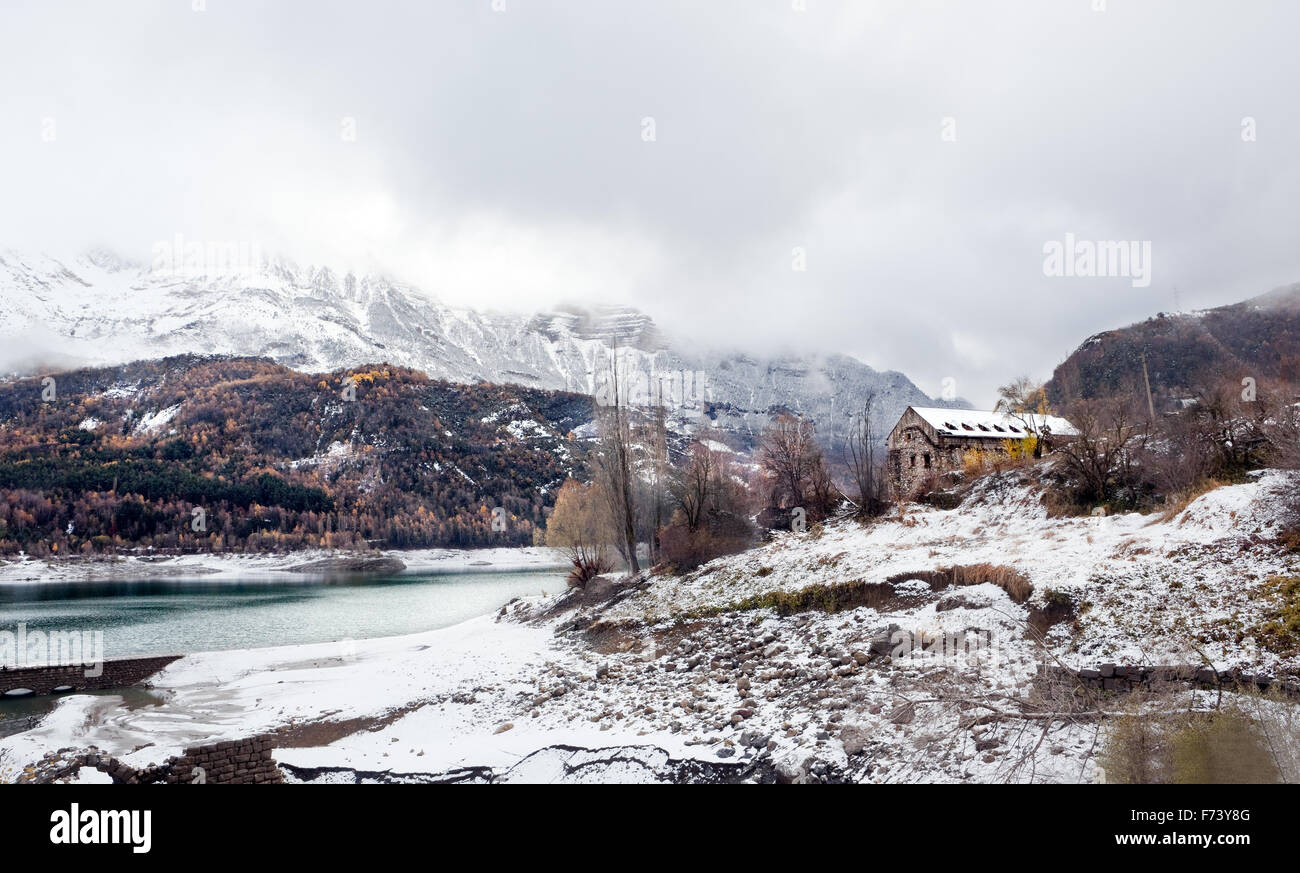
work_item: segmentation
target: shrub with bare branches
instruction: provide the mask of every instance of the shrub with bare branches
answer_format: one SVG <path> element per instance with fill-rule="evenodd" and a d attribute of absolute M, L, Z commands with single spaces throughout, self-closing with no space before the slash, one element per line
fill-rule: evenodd
<path fill-rule="evenodd" d="M 887 511 L 887 479 L 885 474 L 883 457 L 878 457 L 878 440 L 873 413 L 875 394 L 870 392 L 865 399 L 862 412 L 854 418 L 847 443 L 844 460 L 853 490 L 857 517 L 861 519 L 876 517 Z"/>

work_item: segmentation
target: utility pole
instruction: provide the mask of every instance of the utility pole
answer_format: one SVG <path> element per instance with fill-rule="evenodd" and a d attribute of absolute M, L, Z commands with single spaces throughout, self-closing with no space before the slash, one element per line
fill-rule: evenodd
<path fill-rule="evenodd" d="M 1147 398 L 1148 402 L 1149 420 L 1154 423 L 1155 416 L 1147 366 L 1145 359 L 1145 349 L 1141 354 L 1142 365 Z"/>

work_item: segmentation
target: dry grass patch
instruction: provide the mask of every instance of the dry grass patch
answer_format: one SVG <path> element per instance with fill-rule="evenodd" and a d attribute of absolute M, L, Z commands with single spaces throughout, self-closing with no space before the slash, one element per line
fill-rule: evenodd
<path fill-rule="evenodd" d="M 1270 578 L 1262 592 L 1273 604 L 1267 619 L 1257 630 L 1256 635 L 1269 650 L 1284 656 L 1289 656 L 1300 653 L 1300 577 L 1279 577 Z"/>
<path fill-rule="evenodd" d="M 1035 589 L 1026 575 L 1012 567 L 987 563 L 960 565 L 939 569 L 895 574 L 885 581 L 894 584 L 913 579 L 925 581 L 936 591 L 949 586 L 970 586 L 989 583 L 1003 589 L 1014 602 L 1022 603 L 1029 599 Z"/>
<path fill-rule="evenodd" d="M 1200 481 L 1188 488 L 1166 496 L 1164 506 L 1156 517 L 1149 524 L 1168 522 L 1181 513 L 1197 498 L 1230 483 L 1212 478 L 1208 478 Z"/>

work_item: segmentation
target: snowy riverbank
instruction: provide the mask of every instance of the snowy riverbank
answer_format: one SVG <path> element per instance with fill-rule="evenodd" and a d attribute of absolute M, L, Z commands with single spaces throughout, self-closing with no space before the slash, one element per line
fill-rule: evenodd
<path fill-rule="evenodd" d="M 73 581 L 204 578 L 221 579 L 316 575 L 332 572 L 348 572 L 348 567 L 360 561 L 368 562 L 382 572 L 439 573 L 539 570 L 568 568 L 568 562 L 557 550 L 541 547 L 516 548 L 394 550 L 366 552 L 352 552 L 316 549 L 274 554 L 242 553 L 174 555 L 92 556 L 41 559 L 23 556 L 0 560 L 0 584 L 10 584 Z"/>

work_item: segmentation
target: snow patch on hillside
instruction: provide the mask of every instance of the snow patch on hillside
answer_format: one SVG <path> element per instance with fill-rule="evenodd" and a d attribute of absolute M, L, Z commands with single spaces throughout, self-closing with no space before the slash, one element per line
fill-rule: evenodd
<path fill-rule="evenodd" d="M 163 410 L 147 413 L 140 417 L 134 428 L 134 434 L 139 435 L 156 435 L 173 420 L 181 408 L 181 404 L 176 404 Z"/>

